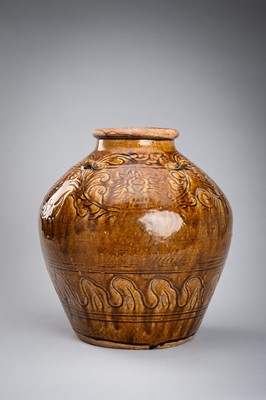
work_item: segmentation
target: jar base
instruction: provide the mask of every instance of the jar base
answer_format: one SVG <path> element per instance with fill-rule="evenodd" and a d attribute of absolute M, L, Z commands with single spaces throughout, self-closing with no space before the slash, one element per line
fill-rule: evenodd
<path fill-rule="evenodd" d="M 118 349 L 133 350 L 142 350 L 163 349 L 177 346 L 179 345 L 187 342 L 191 340 L 196 335 L 194 334 L 186 338 L 180 339 L 158 344 L 159 345 L 137 344 L 133 344 L 121 343 L 112 341 L 108 341 L 99 339 L 92 338 L 75 331 L 76 334 L 79 339 L 89 344 L 102 347 L 114 348 Z"/>

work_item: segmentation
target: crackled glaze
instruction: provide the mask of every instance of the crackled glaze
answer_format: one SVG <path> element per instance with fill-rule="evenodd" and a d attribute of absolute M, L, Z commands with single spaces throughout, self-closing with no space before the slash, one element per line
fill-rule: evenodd
<path fill-rule="evenodd" d="M 79 337 L 87 342 L 106 346 L 126 348 L 143 348 L 166 347 L 186 341 L 196 333 L 220 276 L 230 244 L 232 220 L 230 206 L 221 190 L 206 174 L 176 150 L 173 139 L 179 134 L 174 130 L 147 128 L 119 128 L 94 131 L 99 141 L 95 151 L 70 170 L 49 192 L 45 198 L 40 210 L 40 230 L 42 247 L 49 273 L 72 326 Z"/>

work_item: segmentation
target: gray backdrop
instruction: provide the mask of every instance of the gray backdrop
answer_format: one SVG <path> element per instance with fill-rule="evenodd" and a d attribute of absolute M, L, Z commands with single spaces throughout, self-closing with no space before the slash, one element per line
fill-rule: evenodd
<path fill-rule="evenodd" d="M 183 0 L 142 0 L 46 1 L 8 0 L 0 3 L 1 133 L 1 312 L 1 398 L 6 400 L 20 399 L 57 400 L 90 399 L 211 399 L 266 399 L 265 350 L 266 346 L 265 305 L 265 110 L 265 1 L 249 0 Z M 93 347 L 77 340 L 63 312 L 44 266 L 39 244 L 37 225 L 38 208 L 44 195 L 52 184 L 72 165 L 91 152 L 96 144 L 90 133 L 94 128 L 108 126 L 145 126 L 176 127 L 181 133 L 176 143 L 178 149 L 202 168 L 219 184 L 231 202 L 234 214 L 234 235 L 230 254 L 222 277 L 199 333 L 194 340 L 180 347 L 158 351 L 123 351 Z"/>

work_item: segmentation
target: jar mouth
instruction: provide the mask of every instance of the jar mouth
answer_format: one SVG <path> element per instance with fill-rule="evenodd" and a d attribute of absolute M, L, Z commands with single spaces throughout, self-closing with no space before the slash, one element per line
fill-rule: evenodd
<path fill-rule="evenodd" d="M 94 129 L 93 136 L 97 138 L 104 139 L 147 139 L 152 140 L 150 139 L 161 140 L 172 140 L 178 137 L 180 133 L 176 129 L 170 128 L 146 127 L 127 127 L 123 128 L 110 128 Z"/>

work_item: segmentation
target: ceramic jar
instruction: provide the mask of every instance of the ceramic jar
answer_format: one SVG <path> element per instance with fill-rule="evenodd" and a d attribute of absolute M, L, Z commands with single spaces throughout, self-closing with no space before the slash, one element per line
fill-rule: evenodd
<path fill-rule="evenodd" d="M 179 135 L 175 129 L 147 128 L 95 129 L 94 136 L 98 139 L 96 149 L 87 157 L 68 171 L 47 194 L 41 207 L 40 218 L 40 235 L 42 248 L 48 271 L 71 325 L 79 338 L 87 343 L 118 348 L 147 349 L 173 346 L 187 341 L 193 337 L 200 325 L 222 271 L 230 244 L 232 225 L 232 216 L 230 206 L 222 191 L 204 172 L 176 150 L 174 140 Z"/>

